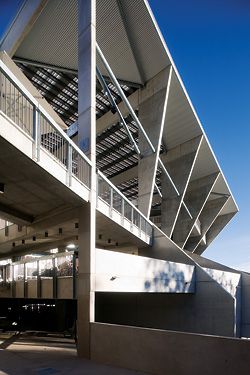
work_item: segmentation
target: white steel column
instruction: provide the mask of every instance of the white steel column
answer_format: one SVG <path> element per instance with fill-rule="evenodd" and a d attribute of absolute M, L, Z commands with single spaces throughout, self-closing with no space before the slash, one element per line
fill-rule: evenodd
<path fill-rule="evenodd" d="M 96 162 L 95 158 L 96 144 L 96 124 L 95 101 L 96 73 L 96 4 L 95 0 L 78 0 L 78 9 L 79 13 L 78 28 L 78 44 L 79 48 L 78 65 L 78 138 L 79 146 L 91 160 L 92 164 L 91 177 L 91 193 L 90 204 L 85 205 L 80 209 L 79 222 L 79 264 L 78 287 L 77 295 L 78 301 L 77 329 L 78 339 L 77 347 L 79 356 L 86 358 L 90 358 L 90 323 L 94 321 L 95 313 L 94 305 L 95 301 L 94 275 L 95 269 L 95 240 L 96 224 L 95 220 L 96 208 L 96 179 L 95 168 Z"/>
<path fill-rule="evenodd" d="M 173 149 L 168 151 L 164 164 L 175 185 L 174 186 L 167 175 L 163 173 L 162 176 L 162 195 L 163 195 L 161 211 L 161 230 L 171 238 L 182 205 L 184 202 L 184 198 L 196 160 L 201 144 L 203 138 L 202 137 L 197 137 L 180 145 Z M 176 194 L 178 190 L 179 195 Z"/>
<path fill-rule="evenodd" d="M 158 163 L 159 154 L 162 140 L 162 134 L 165 123 L 165 118 L 167 107 L 169 93 L 172 73 L 172 67 L 170 66 L 161 72 L 150 81 L 147 84 L 145 89 L 140 93 L 139 106 L 139 118 L 155 149 L 155 153 L 152 152 L 147 143 L 139 131 L 139 147 L 143 157 L 139 160 L 138 171 L 138 208 L 148 219 L 150 215 L 153 193 L 155 185 L 155 179 Z"/>

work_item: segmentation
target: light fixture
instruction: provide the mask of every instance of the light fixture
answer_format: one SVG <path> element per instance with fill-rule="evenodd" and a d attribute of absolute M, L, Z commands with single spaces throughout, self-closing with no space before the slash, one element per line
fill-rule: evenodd
<path fill-rule="evenodd" d="M 76 245 L 72 243 L 69 244 L 65 247 L 68 249 L 75 249 L 76 247 Z"/>
<path fill-rule="evenodd" d="M 3 194 L 5 189 L 5 184 L 4 183 L 0 183 L 0 194 Z"/>

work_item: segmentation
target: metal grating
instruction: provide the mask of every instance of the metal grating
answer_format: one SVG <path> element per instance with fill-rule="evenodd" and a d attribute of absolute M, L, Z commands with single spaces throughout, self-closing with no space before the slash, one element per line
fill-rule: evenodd
<path fill-rule="evenodd" d="M 45 66 L 37 66 L 19 61 L 17 63 L 23 72 L 68 126 L 77 121 L 78 115 L 78 79 L 76 73 L 57 71 Z M 97 145 L 96 147 L 97 161 L 97 168 L 104 173 L 107 177 L 111 178 L 120 173 L 137 165 L 138 163 L 138 156 L 130 143 L 124 128 L 118 122 L 96 136 Z M 97 80 L 96 87 L 96 115 L 97 119 L 110 111 L 110 103 L 104 95 L 101 86 Z M 138 88 L 137 84 L 121 81 L 120 83 L 127 97 L 130 95 Z M 126 119 L 130 131 L 137 143 L 138 141 L 138 129 L 132 118 L 128 117 Z M 110 91 L 118 104 L 121 99 L 114 85 L 106 79 Z M 137 190 L 132 186 L 127 195 L 132 198 L 137 194 Z"/>
<path fill-rule="evenodd" d="M 67 125 L 69 126 L 77 120 L 78 116 L 78 78 L 76 73 L 58 71 L 45 67 L 37 66 L 25 63 L 19 61 L 17 64 L 42 95 L 49 103 Z M 98 119 L 110 110 L 110 106 L 109 102 L 102 92 L 102 88 L 97 81 L 96 92 L 97 90 L 96 99 L 96 115 Z M 127 97 L 135 91 L 135 87 L 131 87 L 126 83 L 122 83 L 121 85 Z M 112 94 L 118 103 L 122 100 L 121 99 L 112 83 L 109 82 L 108 85 Z"/>

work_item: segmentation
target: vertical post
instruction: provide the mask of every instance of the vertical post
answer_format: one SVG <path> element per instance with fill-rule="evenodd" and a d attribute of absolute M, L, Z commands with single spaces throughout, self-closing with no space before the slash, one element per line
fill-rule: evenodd
<path fill-rule="evenodd" d="M 109 211 L 110 211 L 109 213 L 111 218 L 112 218 L 113 208 L 113 194 L 114 192 L 112 187 L 109 187 L 110 191 L 110 207 Z"/>
<path fill-rule="evenodd" d="M 139 235 L 141 238 L 142 230 L 142 218 L 140 214 L 139 217 L 139 221 L 138 225 L 139 231 Z"/>
<path fill-rule="evenodd" d="M 78 32 L 78 49 L 79 53 L 78 60 L 78 136 L 79 147 L 89 157 L 92 163 L 90 183 L 91 187 L 90 202 L 82 205 L 80 209 L 79 222 L 79 269 L 78 282 L 77 305 L 78 310 L 77 315 L 77 321 L 78 343 L 77 348 L 79 357 L 91 358 L 91 322 L 94 322 L 95 316 L 95 248 L 96 226 L 96 159 L 95 155 L 96 151 L 96 112 L 95 107 L 96 85 L 96 0 L 78 0 L 79 9 Z"/>
<path fill-rule="evenodd" d="M 71 186 L 72 178 L 72 147 L 68 142 L 67 145 L 67 176 L 67 180 L 66 182 L 68 186 Z"/>
<path fill-rule="evenodd" d="M 26 298 L 28 297 L 27 289 L 26 274 L 26 263 L 24 263 L 24 274 L 23 289 L 24 287 L 23 292 L 23 297 Z"/>
<path fill-rule="evenodd" d="M 14 298 L 16 294 L 16 288 L 14 274 L 14 266 L 12 263 L 10 267 L 11 267 L 11 297 L 13 297 Z"/>
<path fill-rule="evenodd" d="M 72 284 L 73 282 L 72 287 L 73 291 L 72 292 L 72 298 L 75 299 L 76 297 L 76 254 L 74 251 L 72 262 Z"/>
<path fill-rule="evenodd" d="M 122 219 L 122 225 L 124 225 L 124 221 L 125 209 L 124 204 L 125 202 L 123 198 L 122 199 L 121 213 Z"/>
<path fill-rule="evenodd" d="M 40 274 L 39 259 L 37 262 L 37 298 L 41 298 L 41 279 Z"/>
<path fill-rule="evenodd" d="M 39 113 L 36 107 L 34 105 L 33 108 L 33 135 L 34 143 L 33 154 L 33 158 L 37 160 L 38 162 L 40 159 L 40 142 L 41 138 L 40 123 L 40 118 Z"/>
<path fill-rule="evenodd" d="M 134 210 L 132 206 L 131 207 L 131 232 L 133 233 L 134 219 Z"/>
<path fill-rule="evenodd" d="M 53 299 L 57 299 L 57 275 L 56 260 L 54 256 L 52 259 L 53 275 Z"/>

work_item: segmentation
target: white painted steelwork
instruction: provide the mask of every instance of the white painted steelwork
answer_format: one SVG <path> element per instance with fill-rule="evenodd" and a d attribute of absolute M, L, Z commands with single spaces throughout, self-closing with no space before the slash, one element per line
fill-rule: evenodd
<path fill-rule="evenodd" d="M 116 187 L 116 186 L 111 183 L 109 179 L 104 176 L 99 170 L 97 174 L 98 179 L 97 184 L 97 209 L 105 215 L 110 218 L 123 227 L 150 245 L 152 242 L 152 234 L 153 228 L 150 222 Z"/>

